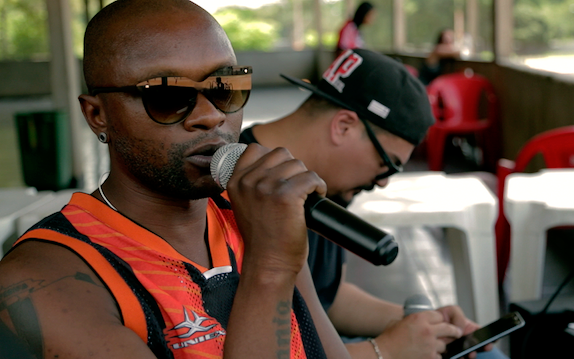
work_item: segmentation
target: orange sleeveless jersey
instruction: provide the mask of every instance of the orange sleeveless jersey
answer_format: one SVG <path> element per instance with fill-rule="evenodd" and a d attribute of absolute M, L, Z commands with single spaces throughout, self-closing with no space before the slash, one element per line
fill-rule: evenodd
<path fill-rule="evenodd" d="M 62 211 L 46 218 L 33 227 L 16 242 L 15 246 L 27 240 L 37 240 L 57 243 L 66 247 L 84 259 L 106 286 L 118 304 L 124 325 L 138 334 L 158 358 L 222 358 L 226 327 L 238 281 L 243 253 L 243 243 L 238 231 L 228 202 L 222 198 L 210 199 L 207 212 L 209 249 L 212 257 L 213 268 L 209 269 L 195 264 L 177 252 L 165 241 L 87 194 L 76 193 Z M 291 358 L 317 358 L 326 357 L 303 299 L 296 289 L 291 314 Z M 257 329 L 250 332 L 245 335 L 256 335 Z"/>

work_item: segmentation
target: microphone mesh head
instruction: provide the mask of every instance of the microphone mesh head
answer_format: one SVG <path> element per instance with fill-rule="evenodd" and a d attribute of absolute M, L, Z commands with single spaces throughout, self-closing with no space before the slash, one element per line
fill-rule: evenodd
<path fill-rule="evenodd" d="M 404 305 L 404 315 L 406 316 L 410 314 L 422 311 L 429 310 L 434 310 L 433 306 L 430 300 L 426 295 L 420 294 L 416 294 L 407 298 Z"/>
<path fill-rule="evenodd" d="M 230 143 L 218 149 L 213 156 L 210 165 L 210 172 L 216 183 L 220 185 L 224 189 L 226 189 L 228 182 L 232 175 L 237 161 L 247 147 L 247 145 L 242 143 Z"/>

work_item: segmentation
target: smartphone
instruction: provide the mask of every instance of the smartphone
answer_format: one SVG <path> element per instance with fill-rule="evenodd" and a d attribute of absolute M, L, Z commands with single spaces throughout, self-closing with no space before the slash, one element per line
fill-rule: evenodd
<path fill-rule="evenodd" d="M 499 339 L 524 326 L 525 322 L 524 320 L 518 312 L 512 312 L 491 323 L 484 327 L 480 328 L 473 332 L 467 335 L 457 339 L 446 345 L 446 352 L 442 354 L 442 359 L 455 359 L 460 358 L 490 343 Z"/>

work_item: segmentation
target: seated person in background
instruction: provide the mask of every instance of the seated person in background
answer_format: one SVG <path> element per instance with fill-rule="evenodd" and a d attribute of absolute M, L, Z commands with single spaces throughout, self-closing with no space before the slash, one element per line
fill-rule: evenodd
<path fill-rule="evenodd" d="M 33 226 L 0 262 L 0 327 L 13 333 L 35 358 L 323 358 L 350 358 L 348 353 L 319 303 L 306 261 L 308 243 L 303 204 L 309 192 L 326 193 L 326 183 L 283 149 L 270 150 L 257 145 L 249 146 L 238 162 L 227 189 L 232 205 L 220 196 L 222 190 L 212 179 L 209 168 L 212 156 L 219 147 L 238 140 L 242 121 L 242 110 L 250 89 L 250 69 L 244 66 L 238 75 L 235 55 L 226 34 L 212 16 L 189 0 L 117 0 L 106 7 L 89 22 L 84 41 L 84 74 L 90 93 L 79 98 L 82 111 L 93 132 L 109 147 L 111 171 L 106 181 L 93 194 L 75 193 L 67 206 Z M 208 85 L 218 77 L 230 84 L 243 85 L 229 100 L 227 92 L 210 91 Z M 17 352 L 2 345 L 0 353 Z M 457 335 L 454 327 L 444 335 Z"/>
<path fill-rule="evenodd" d="M 423 64 L 419 70 L 419 78 L 424 85 L 428 85 L 433 80 L 440 75 L 443 74 L 447 65 L 455 60 L 460 58 L 460 50 L 456 48 L 454 41 L 454 32 L 450 29 L 445 29 L 439 33 L 435 47 L 423 63 Z"/>
<path fill-rule="evenodd" d="M 369 24 L 373 22 L 376 15 L 375 10 L 372 4 L 368 2 L 363 2 L 358 6 L 353 18 L 348 20 L 344 25 L 339 32 L 339 36 L 335 53 L 335 56 L 339 56 L 344 51 L 349 49 L 362 48 L 365 46 L 363 39 L 360 32 L 360 27 L 365 24 Z"/>
<path fill-rule="evenodd" d="M 246 143 L 256 142 L 268 148 L 284 147 L 327 182 L 327 196 L 345 207 L 359 191 L 386 186 L 390 176 L 400 170 L 407 161 L 416 145 L 420 143 L 434 121 L 424 86 L 417 79 L 410 75 L 402 64 L 386 56 L 367 50 L 355 49 L 344 52 L 326 71 L 317 86 L 283 75 L 288 81 L 312 91 L 312 95 L 296 110 L 285 117 L 269 123 L 255 125 L 242 131 L 240 141 Z M 451 329 L 444 324 L 453 323 L 464 335 L 479 327 L 466 318 L 458 306 L 449 306 L 404 317 L 402 306 L 376 298 L 345 280 L 345 253 L 343 248 L 309 230 L 309 262 L 315 286 L 322 304 L 339 333 L 346 336 L 374 337 L 373 340 L 345 344 L 353 358 L 375 358 L 376 347 L 384 358 L 439 358 L 439 353 L 445 350 L 444 332 Z"/>

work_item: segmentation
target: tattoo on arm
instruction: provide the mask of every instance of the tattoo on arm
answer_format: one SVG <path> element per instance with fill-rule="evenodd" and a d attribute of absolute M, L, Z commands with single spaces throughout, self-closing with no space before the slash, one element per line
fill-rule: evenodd
<path fill-rule="evenodd" d="M 292 305 L 290 301 L 281 301 L 277 304 L 276 311 L 276 315 L 272 322 L 277 325 L 276 334 L 277 342 L 279 350 L 277 352 L 277 359 L 290 359 L 291 333 L 291 307 Z"/>
<path fill-rule="evenodd" d="M 43 354 L 44 350 L 42 333 L 39 320 L 31 298 L 31 294 L 42 290 L 62 280 L 71 278 L 75 280 L 86 282 L 97 286 L 103 288 L 103 286 L 95 282 L 90 274 L 78 272 L 76 274 L 62 277 L 51 282 L 47 282 L 43 280 L 27 279 L 11 285 L 7 287 L 0 287 L 0 323 L 3 324 L 3 328 L 10 330 L 16 335 L 36 358 L 43 358 Z"/>
<path fill-rule="evenodd" d="M 34 306 L 30 297 L 26 297 L 18 301 L 7 307 L 7 311 L 15 329 L 17 337 L 21 339 L 23 343 L 36 358 L 43 358 L 44 347 L 43 346 L 43 339 L 39 321 Z"/>

